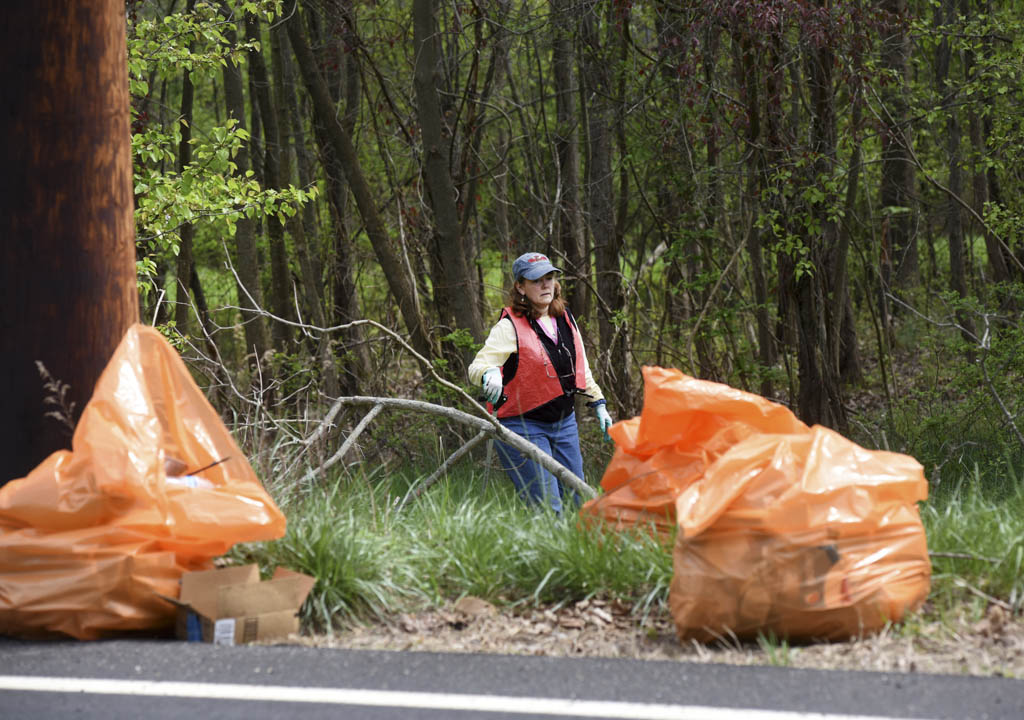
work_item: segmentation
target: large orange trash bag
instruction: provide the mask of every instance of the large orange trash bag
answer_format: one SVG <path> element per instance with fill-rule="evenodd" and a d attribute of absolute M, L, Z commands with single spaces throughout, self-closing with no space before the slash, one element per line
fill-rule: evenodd
<path fill-rule="evenodd" d="M 762 397 L 720 384 L 693 378 L 673 369 L 644 367 L 644 405 L 640 416 L 615 424 L 610 431 L 617 449 L 600 483 L 605 493 L 583 505 L 583 518 L 601 518 L 616 527 L 651 526 L 666 540 L 675 533 L 673 582 L 670 591 L 670 606 L 680 638 L 703 640 L 774 633 L 778 637 L 840 639 L 875 630 L 920 606 L 930 589 L 930 563 L 916 502 L 927 497 L 923 468 L 907 455 L 867 450 L 820 426 L 809 428 L 784 407 Z"/>
<path fill-rule="evenodd" d="M 620 529 L 637 525 L 652 525 L 667 537 L 674 531 L 676 499 L 689 485 L 702 476 L 704 469 L 724 452 L 747 437 L 766 432 L 784 433 L 807 432 L 807 427 L 786 408 L 762 397 L 721 384 L 695 379 L 673 369 L 643 367 L 644 405 L 640 416 L 617 423 L 609 431 L 617 447 L 600 483 L 604 493 L 582 506 L 583 517 L 598 516 Z"/>
<path fill-rule="evenodd" d="M 674 551 L 674 573 L 670 591 L 670 607 L 680 638 L 704 640 L 774 634 L 781 638 L 844 640 L 878 630 L 921 606 L 929 591 L 931 569 L 924 531 L 916 503 L 927 497 L 927 484 L 920 464 L 908 455 L 866 450 L 825 427 L 815 426 L 803 434 L 753 436 L 736 445 L 706 469 L 704 475 L 681 494 L 677 502 L 678 533 Z"/>
<path fill-rule="evenodd" d="M 206 569 L 235 543 L 279 538 L 285 534 L 285 518 L 266 491 L 222 422 L 195 384 L 176 351 L 153 329 L 137 324 L 129 329 L 101 376 L 74 432 L 71 451 L 54 452 L 27 476 L 0 487 L 0 633 L 26 635 L 58 633 L 85 640 L 123 631 L 160 628 L 173 622 L 174 607 L 156 596 L 177 597 L 179 577 L 187 570 Z"/>

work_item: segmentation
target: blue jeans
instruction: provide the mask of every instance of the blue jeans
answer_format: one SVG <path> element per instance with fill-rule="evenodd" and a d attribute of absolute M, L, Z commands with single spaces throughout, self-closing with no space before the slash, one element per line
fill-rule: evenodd
<path fill-rule="evenodd" d="M 580 504 L 579 494 L 570 488 L 560 487 L 556 477 L 516 449 L 500 441 L 495 443 L 502 466 L 513 482 L 520 496 L 530 504 L 547 504 L 559 515 L 564 503 Z M 561 420 L 553 423 L 540 422 L 526 419 L 521 416 L 499 420 L 503 426 L 533 443 L 583 480 L 583 464 L 575 415 L 573 413 Z"/>

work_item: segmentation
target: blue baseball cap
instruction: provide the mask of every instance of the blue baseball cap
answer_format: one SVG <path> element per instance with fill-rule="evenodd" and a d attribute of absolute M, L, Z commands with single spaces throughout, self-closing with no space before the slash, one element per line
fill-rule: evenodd
<path fill-rule="evenodd" d="M 530 252 L 522 255 L 513 262 L 512 273 L 516 281 L 524 278 L 530 280 L 535 280 L 552 272 L 556 272 L 561 273 L 562 271 L 551 263 L 548 257 L 540 253 Z"/>

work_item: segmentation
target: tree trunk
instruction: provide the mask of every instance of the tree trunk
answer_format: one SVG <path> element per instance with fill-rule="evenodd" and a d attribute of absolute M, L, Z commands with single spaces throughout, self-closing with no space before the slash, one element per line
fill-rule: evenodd
<path fill-rule="evenodd" d="M 956 21 L 957 11 L 957 0 L 943 0 L 935 9 L 937 22 L 943 37 L 936 51 L 936 79 L 943 110 L 946 117 L 946 152 L 948 159 L 948 192 L 945 197 L 946 228 L 950 267 L 950 288 L 961 298 L 967 298 L 965 244 L 962 210 L 958 200 L 962 198 L 963 190 L 961 147 L 961 128 L 958 109 L 955 103 L 955 92 L 950 81 L 952 53 L 948 33 Z M 971 345 L 975 343 L 973 319 L 965 312 L 959 308 L 956 314 L 964 340 Z"/>
<path fill-rule="evenodd" d="M 179 234 L 179 249 L 176 260 L 175 329 L 183 336 L 189 336 L 189 326 L 192 309 L 190 298 L 190 288 L 193 265 L 193 250 L 194 226 L 188 222 L 181 226 Z M 180 176 L 192 160 L 191 133 L 193 122 L 194 88 L 190 71 L 187 67 L 182 73 L 182 92 L 179 119 L 180 133 L 177 170 Z M 185 13 L 192 13 L 196 0 L 189 0 L 185 9 Z"/>
<path fill-rule="evenodd" d="M 569 0 L 550 0 L 553 17 L 552 65 L 556 110 L 554 141 L 558 162 L 558 180 L 559 184 L 557 232 L 558 245 L 564 257 L 563 268 L 566 272 L 563 281 L 568 303 L 578 317 L 587 318 L 589 306 L 589 263 L 586 254 L 579 184 L 580 163 L 579 152 L 579 116 L 576 110 L 578 95 L 573 70 L 574 50 L 570 31 L 573 17 Z"/>
<path fill-rule="evenodd" d="M 300 143 L 299 136 L 301 129 L 285 25 L 298 21 L 295 16 L 283 19 L 271 31 L 271 53 L 275 91 L 277 117 L 279 158 L 279 179 L 282 188 L 291 184 L 297 167 L 292 166 L 292 158 L 296 157 L 296 166 Z M 301 279 L 299 293 L 309 318 L 317 326 L 324 327 L 326 323 L 321 294 L 321 281 L 313 266 L 307 238 L 307 229 L 302 212 L 296 212 L 287 218 L 285 226 L 290 236 Z"/>
<path fill-rule="evenodd" d="M 300 72 L 312 99 L 314 110 L 325 130 L 342 167 L 354 197 L 368 235 L 391 291 L 397 301 L 414 349 L 428 359 L 433 355 L 432 346 L 419 310 L 418 300 L 400 259 L 394 251 L 380 217 L 370 188 L 364 176 L 349 135 L 338 121 L 326 85 L 318 71 L 300 22 L 288 22 L 287 29 Z M 285 15 L 297 14 L 296 3 L 292 0 L 286 4 Z"/>
<path fill-rule="evenodd" d="M 886 291 L 892 282 L 901 287 L 906 287 L 917 282 L 919 261 L 916 238 L 915 175 L 911 150 L 912 137 L 908 117 L 908 71 L 909 41 L 906 34 L 907 10 L 906 0 L 881 0 L 880 7 L 887 15 L 888 23 L 882 35 L 880 57 L 882 68 L 893 75 L 898 81 L 883 84 L 880 90 L 882 129 L 880 135 L 882 150 L 880 200 L 885 226 L 885 235 L 889 251 L 883 262 L 882 273 Z"/>
<path fill-rule="evenodd" d="M 272 58 L 275 69 L 277 107 L 279 115 L 281 175 L 285 185 L 291 182 L 293 157 L 300 187 L 309 187 L 312 183 L 302 135 L 302 125 L 296 93 L 293 67 L 290 58 L 288 38 L 284 25 L 302 20 L 294 15 L 283 20 L 272 29 Z M 315 235 L 316 221 L 311 214 L 313 202 L 307 202 L 300 212 L 295 212 L 286 221 L 300 273 L 299 290 L 308 317 L 316 327 L 327 327 L 327 314 L 324 307 L 323 282 L 310 249 L 309 237 Z M 316 339 L 315 352 L 320 369 L 321 390 L 330 397 L 336 397 L 340 391 L 339 379 L 331 348 L 331 339 L 326 333 Z"/>
<path fill-rule="evenodd" d="M 349 323 L 362 317 L 356 287 L 354 253 L 349 236 L 349 216 L 348 189 L 343 168 L 330 140 L 323 120 L 314 112 L 314 127 L 323 167 L 332 220 L 334 240 L 330 252 L 333 313 L 332 322 Z M 325 50 L 317 56 L 320 66 L 334 69 L 327 87 L 332 105 L 343 102 L 340 124 L 350 138 L 354 131 L 362 90 L 359 62 L 356 52 L 355 17 L 349 0 L 343 2 L 332 2 L 324 9 L 321 24 L 325 35 L 320 44 Z M 334 345 L 335 355 L 340 364 L 339 392 L 346 395 L 357 395 L 371 374 L 371 365 L 362 325 L 341 331 L 342 341 Z"/>
<path fill-rule="evenodd" d="M 455 188 L 452 179 L 449 151 L 451 144 L 450 129 L 445 125 L 438 96 L 438 77 L 440 73 L 439 39 L 435 14 L 436 0 L 413 0 L 414 50 L 415 55 L 414 86 L 423 150 L 422 169 L 434 222 L 434 237 L 443 277 L 434 278 L 434 293 L 442 296 L 441 302 L 452 309 L 457 327 L 469 331 L 475 341 L 483 340 L 483 327 L 479 304 L 465 299 L 475 297 L 475 280 L 470 271 L 474 258 L 469 256 L 461 235 Z M 462 354 L 467 365 L 472 360 L 473 352 L 467 347 Z"/>
<path fill-rule="evenodd" d="M 271 189 L 281 189 L 286 185 L 281 173 L 280 152 L 280 132 L 277 113 L 271 94 L 271 83 L 261 48 L 253 48 L 248 53 L 255 90 L 255 102 L 259 107 L 264 139 L 264 187 Z M 266 218 L 270 255 L 271 284 L 270 288 L 271 306 L 274 314 L 288 321 L 296 321 L 292 296 L 284 228 L 277 216 L 273 215 Z M 288 351 L 287 345 L 292 335 L 290 327 L 284 323 L 276 322 L 270 327 L 275 348 L 281 351 Z M 261 33 L 259 23 L 256 17 L 250 14 L 246 18 L 246 38 L 251 42 L 261 42 Z"/>
<path fill-rule="evenodd" d="M 972 159 L 972 208 L 979 217 L 984 217 L 985 206 L 989 199 L 988 176 L 983 160 L 989 156 L 982 121 L 975 102 L 968 104 L 968 132 L 973 152 Z M 1011 276 L 999 239 L 986 227 L 982 227 L 977 230 L 982 234 L 985 243 L 991 280 L 997 283 L 1010 282 Z M 974 52 L 969 45 L 964 51 L 965 73 L 968 82 L 976 82 L 976 61 Z M 964 0 L 962 12 L 971 12 L 970 3 Z M 984 12 L 987 8 L 981 7 L 979 11 Z"/>
<path fill-rule="evenodd" d="M 830 301 L 839 288 L 845 288 L 845 249 L 839 242 L 839 227 L 829 206 L 838 199 L 826 195 L 825 200 L 811 207 L 822 229 L 820 237 L 806 237 L 811 257 L 815 260 L 813 272 L 804 272 L 797 280 L 799 343 L 799 416 L 807 424 L 822 424 L 845 434 L 848 429 L 839 371 L 839 360 L 836 354 L 839 344 L 836 336 L 841 333 L 842 316 Z M 833 76 L 834 56 L 831 48 L 808 41 L 808 86 L 812 108 L 811 129 L 813 182 L 820 183 L 832 177 L 836 158 L 836 126 Z"/>
<path fill-rule="evenodd" d="M 744 201 L 744 222 L 749 224 L 745 229 L 747 241 L 746 245 L 751 264 L 751 273 L 754 289 L 754 313 L 757 330 L 758 356 L 762 371 L 759 392 L 763 397 L 773 396 L 773 386 L 768 371 L 774 363 L 775 351 L 768 310 L 768 295 L 761 232 L 755 220 L 760 216 L 761 179 L 765 173 L 765 158 L 761 148 L 761 127 L 759 87 L 761 80 L 758 69 L 762 66 L 753 52 L 751 38 L 743 31 L 738 39 L 743 50 L 738 70 L 744 85 L 744 98 L 747 108 L 747 132 L 745 153 L 747 157 L 747 189 Z"/>
<path fill-rule="evenodd" d="M 235 238 L 238 305 L 243 308 L 243 323 L 246 345 L 245 356 L 250 367 L 263 359 L 268 347 L 265 319 L 259 313 L 263 308 L 262 288 L 260 283 L 259 264 L 254 234 L 254 222 L 243 213 L 235 222 Z M 246 130 L 245 109 L 241 71 L 238 65 L 228 60 L 223 69 L 224 93 L 227 117 L 236 121 L 236 128 Z M 249 168 L 249 143 L 243 142 L 233 158 L 236 166 L 234 174 L 241 182 Z M 229 19 L 230 24 L 224 34 L 231 45 L 235 43 L 237 34 L 234 28 L 233 21 Z M 225 3 L 221 10 L 230 17 L 230 13 Z"/>
<path fill-rule="evenodd" d="M 588 214 L 596 261 L 598 316 L 601 351 L 598 363 L 606 394 L 614 400 L 620 413 L 627 416 L 635 414 L 639 404 L 631 389 L 629 372 L 628 329 L 617 312 L 625 307 L 622 276 L 619 261 L 622 249 L 616 234 L 612 158 L 612 134 L 617 120 L 613 97 L 611 40 L 601 41 L 598 14 L 605 5 L 598 2 L 586 2 L 581 23 L 581 41 L 583 45 L 583 66 L 580 77 L 585 86 L 588 154 L 585 179 Z M 609 29 L 615 24 L 608 22 Z"/>
<path fill-rule="evenodd" d="M 0 484 L 26 474 L 52 452 L 70 445 L 59 424 L 45 415 L 44 390 L 35 362 L 41 362 L 53 377 L 71 386 L 66 400 L 75 403 L 74 422 L 91 396 L 95 383 L 130 324 L 138 321 L 133 212 L 133 192 L 124 3 L 119 1 L 46 0 L 9 5 L 0 32 L 0 66 L 10 69 L 0 92 L 6 111 L 0 115 L 0 157 L 4 158 L 0 180 L 0 304 L 4 314 L 0 363 Z"/>

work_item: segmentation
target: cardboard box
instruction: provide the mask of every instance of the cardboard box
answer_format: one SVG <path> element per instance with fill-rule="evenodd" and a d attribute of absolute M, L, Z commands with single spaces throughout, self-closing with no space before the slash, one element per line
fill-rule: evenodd
<path fill-rule="evenodd" d="M 315 578 L 283 568 L 277 568 L 271 581 L 260 581 L 258 565 L 249 565 L 186 573 L 182 576 L 179 599 L 166 598 L 177 607 L 176 636 L 184 640 L 226 645 L 232 645 L 283 638 L 299 630 L 298 611 L 315 583 Z"/>

